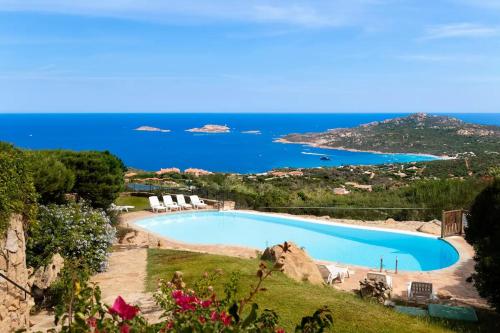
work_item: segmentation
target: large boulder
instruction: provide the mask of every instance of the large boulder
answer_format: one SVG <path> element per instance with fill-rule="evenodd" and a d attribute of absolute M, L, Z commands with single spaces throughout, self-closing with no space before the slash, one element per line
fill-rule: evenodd
<path fill-rule="evenodd" d="M 39 267 L 30 278 L 32 286 L 38 288 L 42 290 L 48 289 L 57 279 L 61 271 L 64 266 L 64 259 L 59 253 L 55 253 L 52 257 L 50 262 L 45 266 Z"/>
<path fill-rule="evenodd" d="M 422 224 L 418 229 L 417 227 L 417 231 L 430 234 L 437 235 L 441 235 L 441 221 L 437 220 L 433 220 Z"/>
<path fill-rule="evenodd" d="M 305 251 L 292 242 L 288 242 L 289 247 L 287 252 L 283 254 L 283 248 L 278 245 L 266 248 L 262 256 L 262 259 L 274 262 L 280 261 L 279 262 L 283 263 L 283 270 L 284 274 L 297 281 L 307 281 L 314 284 L 322 284 L 324 281 L 317 266 Z"/>

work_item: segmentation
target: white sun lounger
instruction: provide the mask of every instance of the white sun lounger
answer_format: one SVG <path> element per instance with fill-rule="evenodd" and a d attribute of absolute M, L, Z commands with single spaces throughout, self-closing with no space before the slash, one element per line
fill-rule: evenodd
<path fill-rule="evenodd" d="M 178 206 L 180 206 L 182 210 L 183 209 L 191 209 L 193 207 L 192 205 L 185 202 L 185 200 L 184 195 L 180 194 L 177 194 L 176 197 Z"/>
<path fill-rule="evenodd" d="M 330 265 L 324 265 L 324 266 L 327 270 L 329 274 L 327 280 L 327 284 L 331 284 L 333 281 L 338 280 L 342 283 L 346 277 L 350 277 L 349 272 L 349 268 L 347 267 L 340 267 L 332 264 Z"/>
<path fill-rule="evenodd" d="M 163 204 L 170 210 L 179 210 L 180 208 L 180 206 L 175 202 L 173 200 L 171 196 L 172 195 L 164 195 L 163 198 Z"/>
<path fill-rule="evenodd" d="M 200 198 L 196 195 L 191 195 L 190 198 L 191 204 L 192 204 L 194 208 L 198 209 L 199 208 L 205 208 L 207 207 L 207 203 L 206 205 L 203 200 L 199 199 Z"/>
<path fill-rule="evenodd" d="M 368 280 L 372 280 L 378 282 L 382 282 L 388 287 L 392 289 L 393 288 L 392 277 L 386 274 L 378 272 L 368 272 L 367 274 L 367 278 Z"/>
<path fill-rule="evenodd" d="M 133 209 L 136 207 L 134 206 L 119 206 L 113 203 L 110 205 L 110 209 L 115 211 L 122 212 L 124 211 L 128 212 L 130 210 L 128 209 Z"/>
<path fill-rule="evenodd" d="M 160 203 L 157 196 L 150 196 L 149 199 L 150 206 L 152 211 L 154 212 L 158 212 L 162 210 L 165 211 L 167 210 L 167 207 L 161 204 Z"/>

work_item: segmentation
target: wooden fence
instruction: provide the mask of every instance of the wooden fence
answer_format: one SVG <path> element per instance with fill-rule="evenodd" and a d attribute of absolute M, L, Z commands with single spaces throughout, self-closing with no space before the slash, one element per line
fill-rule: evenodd
<path fill-rule="evenodd" d="M 441 236 L 442 238 L 449 237 L 447 236 L 463 235 L 464 231 L 464 227 L 466 226 L 466 211 L 461 209 L 460 210 L 444 211 L 442 215 Z"/>

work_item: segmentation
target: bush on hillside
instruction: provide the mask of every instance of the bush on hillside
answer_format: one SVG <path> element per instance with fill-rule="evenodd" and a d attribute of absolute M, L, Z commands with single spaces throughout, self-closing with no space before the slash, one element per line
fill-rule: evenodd
<path fill-rule="evenodd" d="M 56 203 L 61 204 L 65 202 L 65 198 L 64 195 L 71 192 L 75 183 L 75 174 L 70 170 L 52 154 L 45 152 L 29 152 L 30 167 L 33 175 L 35 188 L 39 196 L 39 203 L 44 204 Z"/>
<path fill-rule="evenodd" d="M 36 195 L 31 174 L 28 167 L 25 156 L 22 151 L 16 149 L 11 145 L 6 143 L 0 142 L 0 238 L 6 230 L 10 215 L 14 213 L 22 214 L 29 220 L 33 220 L 36 213 Z"/>
<path fill-rule="evenodd" d="M 474 259 L 476 272 L 473 276 L 474 283 L 480 294 L 489 301 L 492 306 L 496 308 L 497 312 L 500 312 L 500 180 L 497 178 L 494 182 L 480 193 L 475 200 L 468 216 L 468 226 L 466 229 L 466 240 L 474 247 L 476 254 Z"/>
<path fill-rule="evenodd" d="M 39 207 L 38 222 L 32 225 L 28 232 L 27 253 L 27 265 L 37 268 L 43 265 L 56 253 L 61 254 L 65 259 L 78 262 L 92 271 L 101 271 L 105 268 L 109 250 L 115 236 L 115 230 L 106 214 L 101 209 L 94 209 L 82 203 L 74 203 L 62 206 L 52 205 Z"/>

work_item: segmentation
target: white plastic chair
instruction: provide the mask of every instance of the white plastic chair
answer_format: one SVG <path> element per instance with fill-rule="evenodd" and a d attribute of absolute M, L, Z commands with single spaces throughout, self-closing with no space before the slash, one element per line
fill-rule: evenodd
<path fill-rule="evenodd" d="M 152 211 L 154 212 L 158 212 L 162 210 L 166 212 L 167 208 L 166 206 L 162 205 L 159 201 L 157 196 L 151 196 L 147 199 L 149 199 L 150 206 Z"/>
<path fill-rule="evenodd" d="M 185 202 L 185 200 L 184 195 L 180 194 L 177 194 L 176 197 L 177 203 L 181 208 L 182 209 L 191 209 L 193 207 L 192 205 Z"/>
<path fill-rule="evenodd" d="M 198 209 L 199 208 L 205 208 L 207 207 L 207 203 L 206 205 L 203 200 L 199 199 L 200 198 L 196 195 L 191 195 L 190 198 L 191 204 L 192 204 L 194 208 Z"/>
<path fill-rule="evenodd" d="M 166 207 L 170 210 L 179 210 L 180 208 L 180 206 L 175 202 L 173 200 L 171 196 L 172 195 L 164 195 L 163 198 L 163 202 Z"/>

